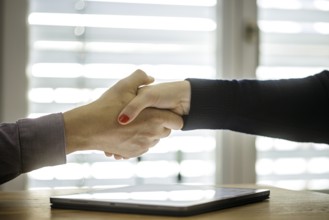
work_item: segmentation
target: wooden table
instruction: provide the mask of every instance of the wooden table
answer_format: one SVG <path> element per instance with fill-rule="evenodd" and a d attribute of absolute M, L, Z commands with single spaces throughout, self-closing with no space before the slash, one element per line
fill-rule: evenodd
<path fill-rule="evenodd" d="M 273 220 L 280 219 L 316 220 L 318 219 L 329 220 L 329 195 L 325 194 L 303 191 L 293 191 L 275 188 L 265 187 L 271 189 L 271 198 L 267 201 L 232 208 L 208 213 L 189 217 L 171 217 L 128 214 L 122 214 L 105 212 L 70 210 L 50 209 L 49 195 L 55 195 L 71 193 L 73 190 L 49 191 L 32 191 L 10 192 L 0 192 L 0 220 L 46 220 L 50 219 L 63 220 L 85 220 L 89 219 L 96 220 L 123 220 L 127 219 L 136 220 L 147 220 L 182 219 L 201 220 L 218 220 L 222 219 L 229 220 L 238 219 L 249 220 L 264 220 L 269 219 Z M 235 187 L 240 187 L 261 188 L 253 185 L 232 185 Z"/>

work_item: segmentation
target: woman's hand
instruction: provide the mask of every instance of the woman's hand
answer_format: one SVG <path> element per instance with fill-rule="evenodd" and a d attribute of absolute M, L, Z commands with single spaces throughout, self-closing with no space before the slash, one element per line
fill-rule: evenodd
<path fill-rule="evenodd" d="M 125 125 L 135 120 L 135 119 L 145 108 L 152 107 L 160 109 L 166 109 L 171 111 L 179 115 L 186 115 L 189 113 L 191 94 L 190 82 L 186 81 L 178 81 L 176 82 L 164 83 L 160 84 L 141 87 L 138 92 L 137 96 L 133 99 L 129 103 L 121 112 L 118 117 L 118 123 Z"/>

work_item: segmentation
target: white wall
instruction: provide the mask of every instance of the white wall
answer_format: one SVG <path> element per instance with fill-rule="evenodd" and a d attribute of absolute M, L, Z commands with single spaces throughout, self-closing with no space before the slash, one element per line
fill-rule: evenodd
<path fill-rule="evenodd" d="M 2 7 L 1 16 L 1 41 L 1 50 L 2 54 L 1 59 L 1 71 L 2 75 L 1 80 L 1 99 L 0 97 L 1 105 L 1 122 L 15 122 L 18 118 L 26 117 L 27 113 L 27 101 L 26 97 L 27 93 L 26 64 L 27 60 L 27 27 L 26 23 L 27 7 L 27 0 L 1 0 L 1 9 Z M 23 176 L 0 187 L 6 190 L 12 190 L 21 189 L 24 184 L 24 176 Z"/>
<path fill-rule="evenodd" d="M 3 62 L 2 69 L 3 75 L 2 112 L 2 120 L 10 122 L 26 116 L 27 110 L 27 101 L 26 97 L 27 85 L 25 70 L 27 59 L 27 32 L 26 17 L 27 1 L 15 0 L 3 0 L 4 7 L 3 17 L 4 15 L 3 26 Z"/>

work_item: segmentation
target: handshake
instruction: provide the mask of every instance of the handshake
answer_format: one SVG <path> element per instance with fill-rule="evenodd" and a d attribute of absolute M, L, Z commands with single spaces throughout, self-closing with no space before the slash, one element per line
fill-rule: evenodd
<path fill-rule="evenodd" d="M 278 138 L 302 142 L 329 143 L 328 134 L 328 102 L 329 74 L 327 70 L 315 75 L 299 79 L 259 81 L 255 80 L 216 80 L 194 79 L 151 85 L 154 80 L 139 69 L 130 76 L 120 81 L 106 92 L 97 100 L 90 104 L 64 113 L 64 119 L 66 139 L 66 154 L 78 150 L 102 150 L 109 156 L 113 156 L 117 159 L 135 157 L 144 153 L 158 142 L 160 138 L 167 137 L 172 129 L 224 129 L 251 134 Z M 189 115 L 185 119 L 183 124 L 182 115 Z M 212 95 L 216 96 L 216 101 L 212 102 Z"/>
<path fill-rule="evenodd" d="M 183 128 L 183 121 L 182 116 L 189 113 L 191 94 L 190 83 L 187 81 L 181 81 L 151 85 L 155 79 L 145 74 L 142 70 L 137 70 L 128 77 L 121 80 L 103 94 L 100 98 L 93 102 L 84 106 L 79 107 L 63 113 L 64 119 L 66 142 L 66 154 L 81 150 L 97 150 L 104 151 L 107 156 L 114 156 L 115 159 L 127 159 L 139 156 L 147 152 L 149 148 L 154 146 L 158 143 L 160 139 L 170 135 L 172 129 L 179 130 Z"/>

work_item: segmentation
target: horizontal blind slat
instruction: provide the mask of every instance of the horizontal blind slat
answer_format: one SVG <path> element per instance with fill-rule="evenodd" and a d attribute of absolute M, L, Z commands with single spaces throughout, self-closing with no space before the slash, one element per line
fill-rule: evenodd
<path fill-rule="evenodd" d="M 196 65 L 212 65 L 213 63 L 205 57 L 205 53 L 198 53 L 197 55 L 186 52 L 184 53 L 179 53 L 147 54 L 133 54 L 127 53 L 107 54 L 97 53 L 79 54 L 67 52 L 43 52 L 38 53 L 31 56 L 31 61 L 38 63 L 42 62 L 43 63 L 51 62 L 51 61 L 59 63 L 63 62 L 76 63 L 80 62 L 80 57 L 83 57 L 85 63 L 119 63 L 124 64 L 128 61 L 132 61 L 129 63 L 138 65 L 145 64 L 150 64 L 154 65 L 163 64 L 188 65 L 192 63 Z"/>
<path fill-rule="evenodd" d="M 165 30 L 154 30 L 120 29 L 110 28 L 106 29 L 102 28 L 95 28 L 89 27 L 85 29 L 83 38 L 89 41 L 98 42 L 138 42 L 161 43 L 181 43 L 194 44 L 196 43 L 213 41 L 214 36 L 214 32 L 197 32 L 193 31 Z M 76 27 L 66 27 L 44 26 L 30 26 L 31 32 L 31 37 L 30 35 L 32 41 L 38 40 L 51 41 L 75 41 L 81 39 L 80 35 L 75 35 Z"/>
<path fill-rule="evenodd" d="M 263 44 L 272 43 L 285 45 L 288 44 L 293 44 L 310 45 L 308 44 L 317 45 L 325 45 L 325 46 L 329 45 L 329 38 L 327 35 L 315 33 L 300 33 L 294 34 L 274 33 L 262 33 L 261 38 L 262 45 Z"/>
<path fill-rule="evenodd" d="M 307 10 L 303 9 L 297 10 L 290 10 L 270 9 L 264 9 L 260 11 L 259 16 L 259 20 L 283 21 L 307 22 L 329 22 L 329 18 L 328 11 L 320 11 L 315 9 L 313 10 Z"/>

